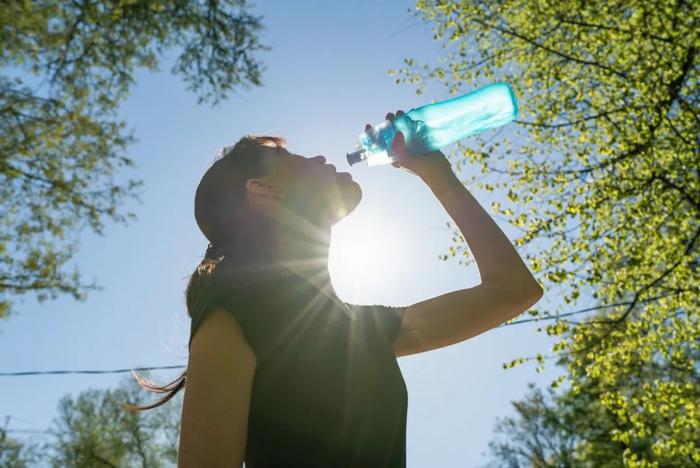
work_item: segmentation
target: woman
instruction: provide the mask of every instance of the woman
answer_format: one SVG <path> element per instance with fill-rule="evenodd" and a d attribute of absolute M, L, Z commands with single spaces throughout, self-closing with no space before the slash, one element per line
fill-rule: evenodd
<path fill-rule="evenodd" d="M 288 152 L 281 137 L 244 137 L 206 172 L 198 186 L 195 201 L 195 219 L 210 244 L 204 259 L 189 280 L 186 305 L 192 318 L 188 369 L 180 378 L 163 388 L 141 382 L 144 387 L 169 394 L 144 410 L 161 405 L 187 384 L 182 415 L 179 455 L 179 467 L 209 466 L 260 468 L 298 467 L 405 467 L 405 443 L 407 392 L 396 358 L 464 341 L 520 314 L 538 301 L 543 292 L 505 235 L 456 177 L 445 155 L 438 151 L 425 155 L 408 154 L 400 131 L 392 144 L 399 161 L 392 164 L 420 177 L 430 188 L 460 229 L 476 260 L 482 280 L 478 286 L 455 291 L 405 307 L 347 304 L 338 298 L 331 285 L 328 262 L 331 226 L 352 212 L 361 200 L 361 189 L 348 173 L 339 173 L 320 156 L 307 158 Z"/>

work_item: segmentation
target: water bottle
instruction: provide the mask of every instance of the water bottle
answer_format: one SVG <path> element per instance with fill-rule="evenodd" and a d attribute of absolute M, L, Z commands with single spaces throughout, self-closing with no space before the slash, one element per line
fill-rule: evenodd
<path fill-rule="evenodd" d="M 512 89 L 506 82 L 498 82 L 469 93 L 440 102 L 421 106 L 395 118 L 392 122 L 386 120 L 360 134 L 357 150 L 346 155 L 348 162 L 351 166 L 365 160 L 369 166 L 388 164 L 397 160 L 391 149 L 392 143 L 398 130 L 403 133 L 407 150 L 411 153 L 422 154 L 437 150 L 447 145 L 466 137 L 513 121 L 517 115 L 517 102 Z"/>

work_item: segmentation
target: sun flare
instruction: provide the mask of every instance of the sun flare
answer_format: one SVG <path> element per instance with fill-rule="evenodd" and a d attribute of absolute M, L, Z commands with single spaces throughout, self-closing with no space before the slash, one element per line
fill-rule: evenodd
<path fill-rule="evenodd" d="M 378 216 L 371 216 L 364 214 L 360 216 L 352 216 L 342 221 L 333 227 L 331 245 L 329 253 L 329 269 L 334 281 L 334 285 L 340 296 L 342 290 L 348 297 L 348 301 L 353 300 L 360 294 L 394 281 L 400 268 L 400 253 L 399 235 L 393 223 Z"/>

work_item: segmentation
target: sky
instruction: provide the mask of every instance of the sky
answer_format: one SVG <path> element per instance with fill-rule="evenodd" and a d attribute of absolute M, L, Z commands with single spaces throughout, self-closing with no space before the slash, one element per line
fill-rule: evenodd
<path fill-rule="evenodd" d="M 51 370 L 112 369 L 186 364 L 190 321 L 183 301 L 187 278 L 203 257 L 207 242 L 193 220 L 193 200 L 197 183 L 220 149 L 248 133 L 285 136 L 290 151 L 309 157 L 322 154 L 341 171 L 349 171 L 363 189 L 363 200 L 357 209 L 333 227 L 329 269 L 335 290 L 343 301 L 359 304 L 407 305 L 480 283 L 477 267 L 459 265 L 457 259 L 439 260 L 452 243 L 453 232 L 446 224 L 450 217 L 420 178 L 390 166 L 347 165 L 346 158 L 366 123 L 379 124 L 387 113 L 411 108 L 450 97 L 443 85 L 429 85 L 421 96 L 411 84 L 397 84 L 387 70 L 402 67 L 404 57 L 434 65 L 445 50 L 433 38 L 432 25 L 408 13 L 415 6 L 409 1 L 358 0 L 341 2 L 315 1 L 296 2 L 268 1 L 253 5 L 252 12 L 264 18 L 260 41 L 273 49 L 257 55 L 265 64 L 262 87 L 239 90 L 218 106 L 200 105 L 178 77 L 170 74 L 167 62 L 176 55 L 171 51 L 158 74 L 138 70 L 134 88 L 119 112 L 139 140 L 127 150 L 137 168 L 121 171 L 119 179 L 135 178 L 145 181 L 140 203 L 131 200 L 121 209 L 138 215 L 129 225 L 107 223 L 104 237 L 87 230 L 80 232 L 81 245 L 74 259 L 87 283 L 93 278 L 105 289 L 91 292 L 84 303 L 65 297 L 39 304 L 30 295 L 16 303 L 16 314 L 0 323 L 0 372 Z M 513 414 L 511 401 L 522 398 L 530 381 L 544 386 L 562 372 L 551 364 L 540 374 L 531 364 L 504 371 L 501 364 L 515 358 L 549 352 L 552 342 L 532 324 L 496 328 L 462 343 L 397 359 L 409 392 L 407 431 L 407 466 L 457 468 L 483 466 L 496 419 Z M 47 376 L 0 377 L 0 421 L 10 417 L 10 430 L 45 430 L 56 415 L 57 402 L 65 395 L 76 397 L 82 390 L 114 386 L 126 374 Z M 482 192 L 467 186 L 485 208 L 506 194 Z M 178 370 L 153 372 L 153 378 L 164 384 L 182 372 Z M 518 231 L 496 220 L 511 240 Z M 558 300 L 547 292 L 537 308 Z M 501 131 L 504 138 L 516 129 L 512 123 Z M 459 93 L 463 94 L 488 83 L 475 84 Z"/>

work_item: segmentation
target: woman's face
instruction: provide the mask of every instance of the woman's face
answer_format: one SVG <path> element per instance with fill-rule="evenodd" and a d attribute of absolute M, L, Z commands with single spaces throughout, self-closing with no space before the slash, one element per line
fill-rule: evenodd
<path fill-rule="evenodd" d="M 264 147 L 264 164 L 267 169 L 267 174 L 261 178 L 248 180 L 246 185 L 249 198 L 265 197 L 264 205 L 270 207 L 278 203 L 309 220 L 318 223 L 331 225 L 345 217 L 357 207 L 362 197 L 362 192 L 360 187 L 348 172 L 337 172 L 334 166 L 326 163 L 324 156 L 306 157 L 289 152 L 286 148 Z"/>

